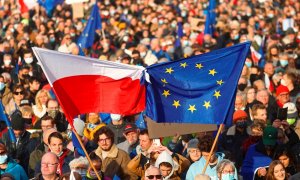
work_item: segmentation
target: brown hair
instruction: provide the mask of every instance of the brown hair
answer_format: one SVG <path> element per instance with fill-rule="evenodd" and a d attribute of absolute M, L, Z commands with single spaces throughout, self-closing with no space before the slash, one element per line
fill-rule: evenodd
<path fill-rule="evenodd" d="M 271 162 L 269 166 L 268 171 L 266 175 L 266 180 L 276 180 L 274 176 L 274 170 L 275 166 L 280 165 L 278 164 L 282 165 L 283 169 L 284 167 L 284 166 L 279 160 L 275 160 Z M 287 174 L 286 172 L 285 175 L 285 179 L 288 179 Z"/>

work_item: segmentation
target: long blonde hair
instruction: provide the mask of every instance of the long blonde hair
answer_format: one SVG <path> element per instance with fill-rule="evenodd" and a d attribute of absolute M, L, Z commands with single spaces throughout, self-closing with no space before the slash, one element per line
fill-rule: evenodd
<path fill-rule="evenodd" d="M 48 100 L 52 98 L 51 97 L 49 91 L 45 90 L 46 89 L 43 89 L 39 90 L 35 97 L 35 101 L 37 109 L 40 111 L 42 111 L 43 107 L 42 108 L 42 104 L 39 99 L 39 98 L 43 93 L 47 93 L 46 94 L 48 98 Z"/>

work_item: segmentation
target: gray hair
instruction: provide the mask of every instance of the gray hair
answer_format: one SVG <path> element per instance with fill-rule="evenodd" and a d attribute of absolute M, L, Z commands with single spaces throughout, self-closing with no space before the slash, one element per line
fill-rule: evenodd
<path fill-rule="evenodd" d="M 72 160 L 69 164 L 69 166 L 71 170 L 79 166 L 79 165 L 83 165 L 87 169 L 89 165 L 89 163 L 86 157 L 79 156 L 81 157 L 77 158 L 76 158 Z"/>
<path fill-rule="evenodd" d="M 222 170 L 223 171 L 225 166 L 230 165 L 235 171 L 235 166 L 232 161 L 231 161 L 227 159 L 223 159 L 217 166 L 216 168 L 217 174 L 222 174 Z"/>

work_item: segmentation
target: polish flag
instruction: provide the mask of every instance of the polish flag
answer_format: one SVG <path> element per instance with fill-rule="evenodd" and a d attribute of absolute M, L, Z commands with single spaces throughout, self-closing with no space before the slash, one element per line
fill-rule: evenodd
<path fill-rule="evenodd" d="M 144 68 L 140 66 L 134 66 L 108 61 L 104 61 L 82 56 L 77 56 L 40 48 L 34 47 L 33 50 L 42 68 L 62 107 L 69 121 L 78 115 L 93 112 L 116 113 L 116 114 L 127 115 L 139 113 L 145 109 L 145 86 L 141 84 L 141 80 Z"/>
<path fill-rule="evenodd" d="M 257 52 L 252 46 L 250 47 L 251 55 L 253 62 L 257 65 L 262 56 L 259 52 Z"/>
<path fill-rule="evenodd" d="M 38 4 L 36 0 L 18 0 L 20 8 L 21 13 L 23 13 L 27 12 L 31 9 L 33 8 Z"/>

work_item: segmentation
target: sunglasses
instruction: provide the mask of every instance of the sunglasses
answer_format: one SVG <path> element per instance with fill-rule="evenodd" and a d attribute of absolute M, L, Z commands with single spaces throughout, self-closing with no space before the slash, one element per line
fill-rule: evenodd
<path fill-rule="evenodd" d="M 154 177 L 157 179 L 161 179 L 162 177 L 162 175 L 150 175 L 146 177 L 149 179 L 154 179 Z"/>
<path fill-rule="evenodd" d="M 17 95 L 21 95 L 25 94 L 21 91 L 19 92 L 14 92 L 13 94 Z"/>

